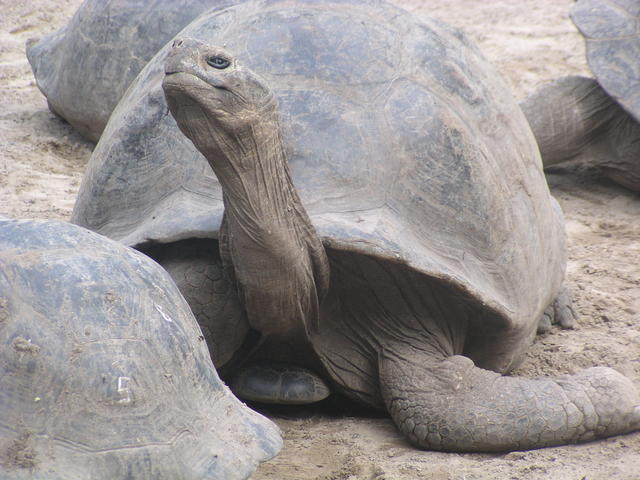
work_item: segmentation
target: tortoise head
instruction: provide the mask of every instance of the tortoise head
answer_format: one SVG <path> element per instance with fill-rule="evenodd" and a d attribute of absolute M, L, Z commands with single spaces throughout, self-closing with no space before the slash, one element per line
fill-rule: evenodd
<path fill-rule="evenodd" d="M 233 138 L 243 134 L 257 124 L 272 119 L 276 111 L 275 97 L 259 76 L 241 65 L 231 53 L 223 48 L 209 45 L 192 39 L 176 39 L 167 57 L 165 65 L 165 77 L 162 85 L 169 108 L 182 132 L 205 154 L 212 146 L 212 134 Z"/>

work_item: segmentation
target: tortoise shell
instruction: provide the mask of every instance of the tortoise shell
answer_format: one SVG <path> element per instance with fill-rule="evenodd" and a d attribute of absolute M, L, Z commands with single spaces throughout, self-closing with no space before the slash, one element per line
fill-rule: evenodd
<path fill-rule="evenodd" d="M 97 141 L 117 103 L 140 71 L 165 43 L 197 16 L 210 8 L 227 6 L 235 2 L 231 0 L 149 0 L 142 2 L 131 0 L 106 1 L 102 0 L 85 0 L 78 9 L 68 25 L 36 41 L 30 41 L 27 46 L 27 55 L 38 86 L 47 99 L 51 110 L 65 119 L 84 136 L 93 141 Z"/>
<path fill-rule="evenodd" d="M 0 220 L 0 462 L 4 479 L 29 478 L 55 480 L 70 478 L 112 479 L 117 478 L 155 479 L 247 478 L 261 460 L 273 457 L 282 445 L 278 430 L 271 422 L 241 404 L 218 378 L 193 315 L 169 275 L 146 256 L 85 229 L 64 222 Z"/>

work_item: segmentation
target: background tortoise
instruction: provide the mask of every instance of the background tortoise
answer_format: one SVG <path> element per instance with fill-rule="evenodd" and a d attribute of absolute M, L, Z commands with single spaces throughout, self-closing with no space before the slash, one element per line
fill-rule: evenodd
<path fill-rule="evenodd" d="M 584 36 L 586 41 L 588 63 L 596 79 L 575 76 L 565 77 L 542 87 L 523 102 L 522 106 L 538 142 L 545 168 L 569 160 L 575 160 L 596 166 L 609 178 L 632 190 L 640 192 L 640 31 L 638 27 L 640 20 L 640 0 L 579 0 L 571 10 L 571 18 Z"/>
<path fill-rule="evenodd" d="M 201 333 L 184 300 L 166 272 L 143 255 L 87 230 L 63 222 L 0 220 L 0 472 L 3 479 L 159 479 L 246 479 L 259 463 L 275 455 L 282 445 L 278 430 L 271 422 L 240 404 L 218 378 L 202 340 Z"/>
<path fill-rule="evenodd" d="M 338 390 L 369 405 L 388 409 L 401 430 L 417 446 L 447 450 L 498 450 L 535 447 L 584 440 L 637 428 L 640 400 L 631 382 L 611 369 L 592 369 L 576 376 L 556 379 L 520 379 L 500 376 L 518 363 L 534 336 L 539 319 L 561 291 L 566 256 L 561 215 L 546 186 L 535 142 L 522 114 L 496 73 L 461 33 L 431 20 L 422 21 L 382 2 L 250 2 L 200 17 L 182 32 L 167 72 L 189 71 L 215 86 L 195 81 L 197 93 L 183 94 L 180 74 L 167 92 L 181 127 L 210 158 L 224 189 L 196 149 L 182 138 L 169 114 L 160 86 L 167 49 L 163 49 L 142 72 L 113 115 L 89 163 L 72 219 L 151 254 L 164 265 L 183 256 L 215 268 L 218 242 L 227 268 L 236 281 L 247 317 L 238 330 L 250 329 L 239 360 L 291 362 L 315 370 Z M 192 283 L 182 274 L 174 277 L 188 293 Z M 567 305 L 558 303 L 560 316 L 567 316 Z M 220 103 L 216 113 L 209 111 L 209 102 Z M 238 322 L 228 321 L 225 330 L 230 333 Z M 201 40 L 227 47 L 210 49 Z"/>
<path fill-rule="evenodd" d="M 147 0 L 143 2 L 132 0 L 85 0 L 79 8 L 67 26 L 38 40 L 30 40 L 27 45 L 27 53 L 38 87 L 47 98 L 50 109 L 66 120 L 84 136 L 93 141 L 98 141 L 111 113 L 131 82 L 154 54 L 177 33 L 201 13 L 212 7 L 223 7 L 235 2 L 231 0 Z"/>

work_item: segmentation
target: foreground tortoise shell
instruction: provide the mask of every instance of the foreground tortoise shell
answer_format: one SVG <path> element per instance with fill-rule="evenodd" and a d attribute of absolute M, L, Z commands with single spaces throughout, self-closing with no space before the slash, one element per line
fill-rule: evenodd
<path fill-rule="evenodd" d="M 184 27 L 200 14 L 212 7 L 224 7 L 236 2 L 229 0 L 147 0 L 143 2 L 132 0 L 85 0 L 78 9 L 68 25 L 38 40 L 30 40 L 27 45 L 27 55 L 38 86 L 47 99 L 51 110 L 66 120 L 84 136 L 93 142 L 98 140 L 113 110 L 131 82 L 159 49 Z"/>
<path fill-rule="evenodd" d="M 63 222 L 0 220 L 0 476 L 6 480 L 33 479 L 51 480 L 74 479 L 112 480 L 117 478 L 154 479 L 246 479 L 260 462 L 276 455 L 282 443 L 277 429 L 271 422 L 242 405 L 219 379 L 209 357 L 196 322 L 184 300 L 166 272 L 143 255 L 87 230 Z"/>
<path fill-rule="evenodd" d="M 180 132 L 169 111 L 161 88 L 168 48 L 163 49 L 142 72 L 115 111 L 91 159 L 73 213 L 73 221 L 149 253 L 163 263 L 168 257 L 180 264 L 180 254 L 213 267 L 219 242 L 224 264 L 237 280 L 240 300 L 232 289 L 227 291 L 246 315 L 241 323 L 213 316 L 211 328 L 220 320 L 230 339 L 242 331 L 261 339 L 237 351 L 252 361 L 287 361 L 317 370 L 335 389 L 370 406 L 388 409 L 405 435 L 420 447 L 448 450 L 497 450 L 533 447 L 587 439 L 635 428 L 632 408 L 638 397 L 629 381 L 605 368 L 567 381 L 510 379 L 476 367 L 505 372 L 517 365 L 534 336 L 541 316 L 561 290 L 566 258 L 562 216 L 547 187 L 534 139 L 522 113 L 495 71 L 461 33 L 433 20 L 421 20 L 383 2 L 252 1 L 200 17 L 181 33 L 166 69 L 181 65 L 217 80 L 208 70 L 232 65 L 240 76 L 222 88 L 237 96 L 234 105 L 250 104 L 257 92 L 271 92 L 268 102 L 238 116 L 208 119 L 196 93 L 186 106 L 176 99 L 181 130 L 195 136 L 206 131 L 221 143 L 208 151 L 210 165 L 218 164 L 217 147 L 260 132 L 261 140 L 235 152 L 247 169 L 277 147 L 288 160 L 286 171 L 263 171 L 263 184 L 240 177 L 234 184 L 249 195 L 244 201 L 224 190 L 201 154 Z M 249 207 L 257 211 L 277 200 L 284 189 L 301 201 L 286 205 L 290 218 L 309 217 L 297 231 L 314 238 L 314 259 L 326 254 L 332 277 L 314 276 L 317 290 L 304 297 L 313 314 L 289 323 L 288 308 L 303 305 L 269 279 L 273 258 L 255 272 L 267 282 L 249 285 L 244 267 L 262 249 L 235 250 L 238 222 Z M 593 427 L 591 413 L 575 424 L 582 411 L 565 403 L 575 394 L 593 399 L 609 427 Z M 297 270 L 288 255 L 300 252 L 301 269 L 307 269 L 305 248 L 285 237 L 274 263 Z M 257 238 L 269 237 L 272 210 L 251 217 Z M 253 303 L 254 293 L 275 293 L 284 306 L 279 324 L 277 302 Z M 594 400 L 604 385 L 619 394 L 620 410 L 605 399 Z M 233 350 L 222 355 L 212 350 L 220 365 L 234 362 Z M 218 121 L 227 128 L 243 127 L 238 134 L 213 127 Z M 202 99 L 212 86 L 202 84 Z M 218 48 L 223 54 L 202 58 Z M 176 279 L 187 290 L 192 282 Z"/>
<path fill-rule="evenodd" d="M 569 13 L 574 23 L 585 38 L 588 64 L 596 79 L 574 76 L 560 78 L 542 87 L 523 102 L 523 109 L 539 144 L 545 169 L 569 160 L 596 167 L 607 177 L 621 185 L 636 192 L 640 192 L 640 31 L 638 27 L 640 20 L 640 0 L 578 0 Z"/>

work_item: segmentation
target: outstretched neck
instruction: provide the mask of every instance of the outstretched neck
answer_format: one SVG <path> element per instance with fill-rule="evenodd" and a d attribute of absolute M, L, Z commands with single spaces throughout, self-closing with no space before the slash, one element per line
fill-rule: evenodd
<path fill-rule="evenodd" d="M 319 319 L 319 304 L 328 289 L 329 268 L 324 248 L 301 202 L 292 181 L 276 114 L 234 130 L 234 134 L 214 133 L 212 149 L 203 149 L 222 186 L 225 206 L 225 219 L 221 234 L 222 256 L 230 262 L 240 290 L 251 325 L 266 337 L 278 339 L 280 343 L 298 339 L 317 326 Z"/>
<path fill-rule="evenodd" d="M 280 132 L 275 121 L 254 123 L 232 134 L 215 134 L 215 148 L 207 158 L 221 183 L 224 196 L 226 215 L 254 230 L 266 233 L 272 225 L 266 225 L 284 223 L 299 226 L 312 227 L 293 184 Z"/>

